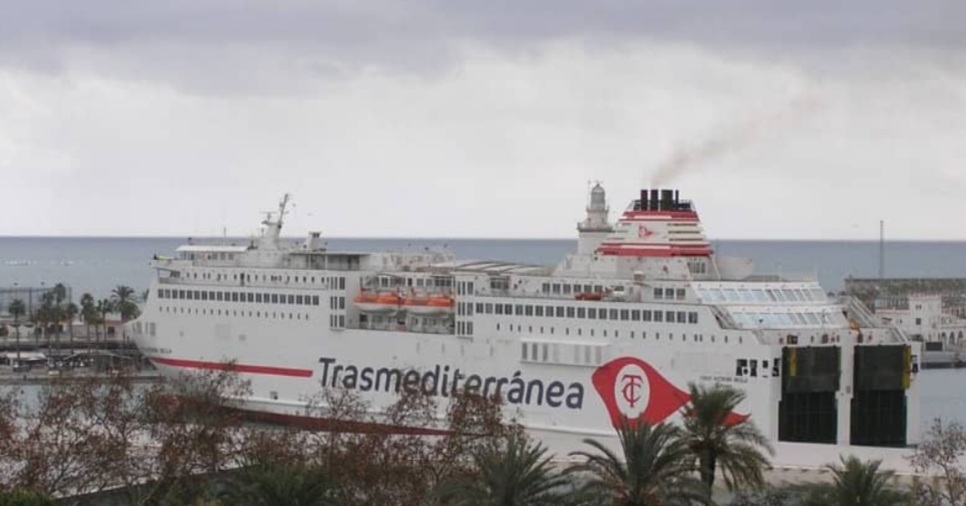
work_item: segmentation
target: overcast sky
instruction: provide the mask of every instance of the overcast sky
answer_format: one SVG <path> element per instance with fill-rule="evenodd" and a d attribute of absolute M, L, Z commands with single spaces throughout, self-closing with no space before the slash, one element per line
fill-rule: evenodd
<path fill-rule="evenodd" d="M 572 237 L 583 214 L 589 180 L 602 180 L 615 215 L 645 185 L 660 182 L 695 200 L 709 236 L 716 238 L 876 239 L 881 218 L 891 238 L 966 240 L 966 3 L 962 0 L 741 1 L 635 0 L 490 0 L 171 0 L 148 2 L 125 0 L 7 0 L 0 24 L 0 235 L 218 235 L 255 233 L 261 211 L 273 209 L 282 193 L 291 191 L 296 205 L 286 232 L 320 230 L 328 236 L 429 237 Z"/>

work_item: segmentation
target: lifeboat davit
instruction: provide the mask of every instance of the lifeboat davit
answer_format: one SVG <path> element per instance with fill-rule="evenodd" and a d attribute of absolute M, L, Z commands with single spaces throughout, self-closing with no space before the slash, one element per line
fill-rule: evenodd
<path fill-rule="evenodd" d="M 359 310 L 366 313 L 389 313 L 397 311 L 401 304 L 402 300 L 397 294 L 390 292 L 379 293 L 367 292 L 360 292 L 354 299 L 354 303 Z"/>
<path fill-rule="evenodd" d="M 403 306 L 408 313 L 416 315 L 436 315 L 451 314 L 455 304 L 453 298 L 449 296 L 438 295 L 429 297 L 423 296 L 416 296 L 404 299 Z"/>

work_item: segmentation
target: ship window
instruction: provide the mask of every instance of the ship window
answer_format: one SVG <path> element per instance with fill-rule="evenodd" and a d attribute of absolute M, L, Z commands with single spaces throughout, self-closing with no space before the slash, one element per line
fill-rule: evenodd
<path fill-rule="evenodd" d="M 312 305 L 318 306 L 319 304 L 319 296 L 315 295 L 313 296 L 312 297 Z"/>
<path fill-rule="evenodd" d="M 531 305 L 525 305 L 524 310 L 525 308 L 525 316 L 533 316 L 533 306 Z"/>
<path fill-rule="evenodd" d="M 575 308 L 573 307 L 567 307 L 566 310 L 566 317 L 569 318 L 574 318 L 575 316 Z"/>
<path fill-rule="evenodd" d="M 686 298 L 686 290 L 684 289 L 678 288 L 680 289 L 676 289 L 676 297 L 677 299 L 682 300 Z"/>
<path fill-rule="evenodd" d="M 562 285 L 562 293 L 565 294 L 570 294 L 571 292 L 571 285 L 567 284 L 563 284 L 565 285 Z"/>
<path fill-rule="evenodd" d="M 550 291 L 550 283 L 543 283 L 542 286 L 542 292 L 545 293 L 549 293 Z"/>
<path fill-rule="evenodd" d="M 552 306 L 546 306 L 545 309 L 545 313 L 544 313 L 546 317 L 553 317 L 554 315 L 554 307 Z"/>
<path fill-rule="evenodd" d="M 629 315 L 630 311 L 625 309 L 621 309 L 623 310 L 620 310 L 620 320 L 625 321 L 629 320 Z"/>
<path fill-rule="evenodd" d="M 303 305 L 304 301 L 303 296 L 301 295 L 297 295 L 296 298 L 296 304 Z"/>
<path fill-rule="evenodd" d="M 284 304 L 288 303 L 286 301 L 287 299 L 285 294 L 281 294 L 279 297 L 279 302 L 280 304 Z"/>
<path fill-rule="evenodd" d="M 160 289 L 158 289 L 157 292 L 157 296 L 160 300 L 160 298 L 164 298 L 164 290 Z"/>
<path fill-rule="evenodd" d="M 484 307 L 483 303 L 476 303 L 475 308 L 476 312 L 481 314 L 484 313 Z"/>
<path fill-rule="evenodd" d="M 271 301 L 273 304 L 278 303 L 278 294 L 271 294 Z"/>
<path fill-rule="evenodd" d="M 549 361 L 549 345 L 547 344 L 543 344 L 542 347 L 542 360 L 545 362 Z"/>
<path fill-rule="evenodd" d="M 559 283 L 556 283 L 552 284 L 552 293 L 557 294 L 559 294 L 561 290 L 561 287 Z"/>
<path fill-rule="evenodd" d="M 650 310 L 642 310 L 641 313 L 641 320 L 645 322 L 649 322 L 652 321 L 652 311 Z"/>
<path fill-rule="evenodd" d="M 607 329 L 603 330 L 603 337 L 607 337 L 608 333 Z"/>
<path fill-rule="evenodd" d="M 595 334 L 595 329 L 591 329 L 590 331 L 590 335 L 593 337 Z"/>
<path fill-rule="evenodd" d="M 522 343 L 521 350 L 522 348 L 522 360 L 528 360 L 528 348 L 526 343 Z"/>
<path fill-rule="evenodd" d="M 517 316 L 523 315 L 523 306 L 521 305 L 515 305 L 515 315 L 519 315 Z"/>
<path fill-rule="evenodd" d="M 665 322 L 672 323 L 676 322 L 675 321 L 674 312 L 672 311 L 666 311 L 665 314 Z"/>
<path fill-rule="evenodd" d="M 596 319 L 597 317 L 597 309 L 595 308 L 587 308 L 587 318 L 590 319 Z"/>
<path fill-rule="evenodd" d="M 294 304 L 295 302 L 295 296 L 293 295 L 289 295 L 287 296 L 288 302 L 288 304 Z"/>
<path fill-rule="evenodd" d="M 503 304 L 496 304 L 495 309 L 495 314 L 500 315 L 504 314 L 503 313 Z"/>
<path fill-rule="evenodd" d="M 634 321 L 640 321 L 641 319 L 641 311 L 639 310 L 631 310 L 631 320 Z"/>
<path fill-rule="evenodd" d="M 536 306 L 535 309 L 535 316 L 542 317 L 543 315 L 543 306 Z"/>
<path fill-rule="evenodd" d="M 493 304 L 491 303 L 485 303 L 484 306 L 484 313 L 487 314 L 493 314 Z"/>
<path fill-rule="evenodd" d="M 176 297 L 180 299 L 184 299 L 186 298 L 185 294 L 185 290 L 179 290 L 178 293 L 178 297 Z"/>
<path fill-rule="evenodd" d="M 586 308 L 582 307 L 578 307 L 576 312 L 577 316 L 578 319 L 582 319 L 586 317 Z"/>
<path fill-rule="evenodd" d="M 583 285 L 583 291 L 586 293 L 592 293 L 592 289 L 591 285 Z"/>
<path fill-rule="evenodd" d="M 654 311 L 653 313 L 653 317 L 655 322 L 662 322 L 663 320 L 663 312 L 661 311 Z"/>
<path fill-rule="evenodd" d="M 676 313 L 676 319 L 677 323 L 681 323 L 682 324 L 687 323 L 687 313 L 682 311 L 680 311 Z"/>
<path fill-rule="evenodd" d="M 582 336 L 582 329 L 580 328 L 577 329 L 577 334 L 578 336 Z"/>
<path fill-rule="evenodd" d="M 569 328 L 568 326 L 566 329 L 565 327 L 565 335 L 569 336 L 570 335 Z"/>
<path fill-rule="evenodd" d="M 688 323 L 695 324 L 699 323 L 698 322 L 698 313 L 696 312 L 689 312 L 688 315 Z"/>
<path fill-rule="evenodd" d="M 591 347 L 589 346 L 584 346 L 584 363 L 586 364 L 590 364 L 591 362 Z"/>
<path fill-rule="evenodd" d="M 603 287 L 600 285 L 594 285 L 593 290 L 596 293 L 603 293 Z"/>
<path fill-rule="evenodd" d="M 654 288 L 654 298 L 658 300 L 662 300 L 664 297 L 664 292 L 662 288 Z"/>
<path fill-rule="evenodd" d="M 339 297 L 339 308 L 337 309 L 344 310 L 345 308 L 345 297 Z"/>
<path fill-rule="evenodd" d="M 610 309 L 609 312 L 609 319 L 612 320 L 617 320 L 618 318 L 618 310 L 616 309 Z"/>

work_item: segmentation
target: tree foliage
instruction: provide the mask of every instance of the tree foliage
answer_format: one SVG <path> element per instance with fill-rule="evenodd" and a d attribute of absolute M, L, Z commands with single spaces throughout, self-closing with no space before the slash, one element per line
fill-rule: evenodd
<path fill-rule="evenodd" d="M 731 387 L 716 385 L 712 387 L 699 386 L 692 383 L 689 387 L 691 400 L 684 408 L 683 425 L 684 430 L 683 437 L 686 445 L 696 459 L 701 478 L 710 491 L 714 485 L 716 472 L 720 467 L 727 489 L 732 490 L 738 487 L 761 488 L 764 484 L 764 471 L 769 465 L 768 457 L 773 451 L 768 441 L 749 418 L 730 423 L 728 418 L 746 398 L 744 393 Z"/>

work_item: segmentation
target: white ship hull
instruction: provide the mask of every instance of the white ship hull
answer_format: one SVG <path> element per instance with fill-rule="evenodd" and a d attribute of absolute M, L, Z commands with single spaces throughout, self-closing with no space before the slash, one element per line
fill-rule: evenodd
<path fill-rule="evenodd" d="M 860 454 L 871 452 L 899 465 L 901 451 L 851 447 L 868 423 L 878 423 L 874 406 L 889 405 L 889 432 L 880 438 L 893 446 L 913 445 L 919 439 L 918 347 L 889 330 L 851 327 L 838 307 L 813 281 L 753 281 L 740 263 L 713 262 L 714 273 L 694 261 L 712 262 L 708 248 L 688 245 L 680 259 L 671 250 L 628 244 L 612 236 L 598 248 L 600 255 L 571 255 L 552 273 L 525 266 L 431 262 L 432 269 L 419 270 L 416 257 L 362 255 L 317 251 L 276 254 L 273 242 L 262 249 L 186 246 L 180 259 L 156 261 L 159 273 L 140 318 L 130 326 L 137 345 L 165 375 L 230 367 L 250 383 L 250 395 L 238 400 L 243 409 L 293 421 L 304 421 L 308 399 L 317 399 L 324 388 L 346 388 L 359 394 L 376 417 L 397 400 L 399 389 L 419 389 L 436 398 L 442 420 L 450 397 L 458 390 L 501 396 L 506 410 L 561 457 L 581 447 L 584 437 L 616 443 L 614 425 L 622 418 L 652 422 L 679 421 L 690 383 L 731 385 L 745 392 L 746 399 L 731 416 L 738 420 L 748 417 L 776 444 L 775 466 L 811 466 L 832 460 L 843 447 Z M 387 318 L 353 306 L 353 298 L 375 282 L 444 290 L 455 296 L 456 308 L 449 316 L 402 312 Z M 905 361 L 902 384 L 873 384 L 854 369 L 860 349 L 880 348 Z M 690 220 L 690 212 L 664 213 L 648 210 L 624 213 L 626 222 Z M 662 235 L 643 225 L 629 230 L 645 242 Z M 435 431 L 438 427 L 395 427 L 398 431 Z M 594 270 L 615 272 L 604 284 Z"/>

